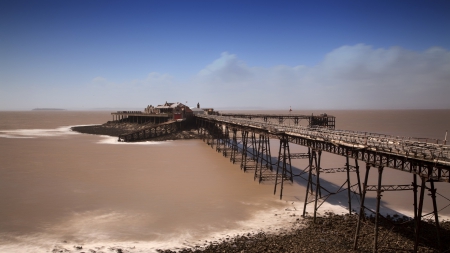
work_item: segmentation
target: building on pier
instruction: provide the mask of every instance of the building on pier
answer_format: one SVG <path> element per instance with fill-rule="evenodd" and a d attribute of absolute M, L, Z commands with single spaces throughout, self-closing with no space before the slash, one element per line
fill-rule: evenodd
<path fill-rule="evenodd" d="M 183 104 L 178 102 L 174 103 L 168 103 L 166 100 L 165 104 L 156 106 L 149 105 L 142 111 L 119 111 L 111 113 L 114 121 L 122 122 L 139 123 L 152 123 L 157 124 L 166 122 L 172 120 L 183 120 L 187 119 L 192 118 L 194 114 L 192 110 L 187 106 Z"/>
<path fill-rule="evenodd" d="M 172 117 L 173 120 L 185 119 L 189 118 L 193 116 L 193 113 L 191 109 L 187 106 L 183 104 L 178 102 L 174 103 L 169 103 L 166 101 L 167 102 L 163 105 L 158 105 L 154 110 L 158 113 L 165 113 Z"/>

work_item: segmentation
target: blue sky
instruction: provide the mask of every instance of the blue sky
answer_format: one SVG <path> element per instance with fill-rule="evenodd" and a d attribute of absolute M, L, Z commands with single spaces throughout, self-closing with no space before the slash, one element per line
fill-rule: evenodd
<path fill-rule="evenodd" d="M 192 107 L 198 102 L 207 107 L 282 109 L 291 107 L 298 109 L 450 109 L 450 1 L 222 1 L 218 0 L 190 1 L 40 1 L 2 0 L 0 4 L 0 110 L 27 110 L 38 107 L 51 107 L 71 109 L 114 108 L 143 108 L 149 104 L 160 104 L 166 101 L 187 102 Z"/>

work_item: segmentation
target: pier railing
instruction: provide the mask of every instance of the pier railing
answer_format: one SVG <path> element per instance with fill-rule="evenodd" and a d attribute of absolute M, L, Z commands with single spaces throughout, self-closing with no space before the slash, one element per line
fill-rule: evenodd
<path fill-rule="evenodd" d="M 277 123 L 282 124 L 286 122 L 286 121 L 291 122 L 295 125 L 299 125 L 301 120 L 308 120 L 308 126 L 317 126 L 324 127 L 330 129 L 335 129 L 335 117 L 331 115 L 325 114 L 316 115 L 292 114 L 291 113 L 287 114 L 257 114 L 227 113 L 223 113 L 219 115 L 222 116 L 234 118 L 248 119 L 256 121 L 270 122 L 275 120 Z"/>
<path fill-rule="evenodd" d="M 222 116 L 200 115 L 198 117 L 250 127 L 256 128 L 261 130 L 265 130 L 271 133 L 284 133 L 291 136 L 301 137 L 305 139 L 327 142 L 337 145 L 341 145 L 358 149 L 365 149 L 393 154 L 403 156 L 407 158 L 419 159 L 443 165 L 444 166 L 450 166 L 450 145 L 446 145 L 443 140 L 432 139 L 394 136 L 382 134 L 344 130 L 336 130 L 318 127 L 309 127 L 298 125 L 292 125 L 280 124 L 273 122 L 262 122 L 253 120 L 238 118 L 234 118 Z"/>

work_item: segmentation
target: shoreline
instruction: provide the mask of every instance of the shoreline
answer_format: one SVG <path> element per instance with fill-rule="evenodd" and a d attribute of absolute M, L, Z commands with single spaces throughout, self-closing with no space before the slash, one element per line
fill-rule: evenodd
<path fill-rule="evenodd" d="M 209 242 L 207 246 L 201 246 L 197 245 L 174 250 L 166 249 L 167 250 L 157 249 L 157 253 L 187 253 L 244 252 L 248 253 L 271 252 L 373 252 L 373 242 L 374 216 L 367 217 L 362 223 L 357 250 L 353 250 L 355 230 L 358 219 L 358 214 L 351 215 L 347 214 L 341 215 L 330 212 L 317 219 L 315 224 L 311 216 L 298 218 L 291 228 L 274 233 L 258 232 L 235 236 Z M 414 224 L 411 218 L 405 217 L 389 218 L 381 221 L 379 228 L 378 250 L 384 252 L 412 251 L 414 247 Z M 421 238 L 419 242 L 418 252 L 440 252 L 436 238 L 436 228 L 433 221 L 427 220 L 421 222 Z M 440 223 L 441 245 L 442 250 L 450 249 L 450 221 L 444 221 Z M 396 228 L 392 229 L 392 223 L 397 223 Z M 406 225 L 397 225 L 406 221 Z"/>
<path fill-rule="evenodd" d="M 373 231 L 374 227 L 374 216 L 366 216 L 366 220 L 362 222 L 357 250 L 353 250 L 355 231 L 358 218 L 358 214 L 336 214 L 332 212 L 327 212 L 322 216 L 318 216 L 315 224 L 311 216 L 303 217 L 299 216 L 285 228 L 280 228 L 275 231 L 265 230 L 258 230 L 232 235 L 228 234 L 216 239 L 193 242 L 186 241 L 179 246 L 162 246 L 163 242 L 156 241 L 102 244 L 77 244 L 65 241 L 52 247 L 51 252 L 90 252 L 94 253 L 107 252 L 129 252 L 188 253 L 209 253 L 224 252 L 229 253 L 296 252 L 372 252 L 374 239 Z M 413 221 L 409 218 L 405 217 L 392 217 L 388 219 L 381 219 L 379 227 L 378 252 L 392 252 L 413 251 L 415 238 Z M 433 221 L 427 220 L 421 223 L 421 234 L 418 252 L 440 252 L 436 238 L 436 228 Z M 450 221 L 440 222 L 441 231 L 441 245 L 442 253 L 450 248 Z M 397 224 L 393 230 L 392 222 Z M 403 226 L 398 224 L 406 222 Z M 157 245 L 150 246 L 153 242 Z"/>

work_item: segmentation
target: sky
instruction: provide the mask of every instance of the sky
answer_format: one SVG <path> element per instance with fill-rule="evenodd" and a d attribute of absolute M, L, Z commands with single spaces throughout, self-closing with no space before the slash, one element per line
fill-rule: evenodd
<path fill-rule="evenodd" d="M 29 110 L 35 108 L 60 108 L 72 110 L 118 109 L 141 108 L 166 102 L 182 102 L 194 107 L 199 101 L 202 107 L 233 109 L 316 109 L 450 109 L 450 1 L 379 0 L 337 1 L 279 1 L 213 0 L 147 1 L 81 0 L 47 1 L 0 0 L 0 110 Z"/>

